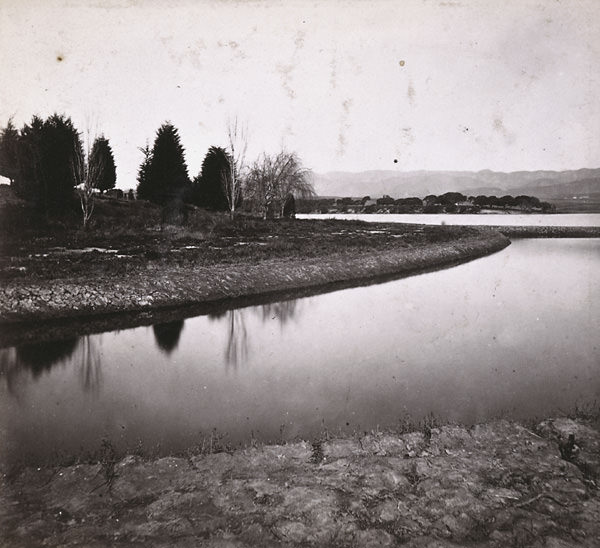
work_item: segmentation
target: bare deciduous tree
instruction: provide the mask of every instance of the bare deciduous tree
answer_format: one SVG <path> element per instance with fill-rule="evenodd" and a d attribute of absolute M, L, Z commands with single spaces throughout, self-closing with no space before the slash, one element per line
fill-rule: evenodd
<path fill-rule="evenodd" d="M 93 213 L 94 207 L 94 176 L 88 162 L 89 158 L 89 153 L 84 154 L 82 150 L 74 147 L 72 162 L 72 171 L 80 201 L 82 212 L 83 228 L 86 229 Z"/>
<path fill-rule="evenodd" d="M 103 182 L 106 176 L 106 163 L 101 154 L 94 154 L 94 149 L 100 141 L 108 141 L 102 136 L 95 138 L 92 146 L 91 144 L 89 127 L 86 133 L 85 153 L 76 139 L 74 140 L 71 167 L 81 205 L 83 221 L 83 228 L 86 229 L 94 211 L 94 189 L 101 188 Z"/>
<path fill-rule="evenodd" d="M 229 121 L 227 125 L 227 129 L 229 164 L 229 173 L 222 173 L 221 178 L 231 217 L 233 219 L 235 215 L 236 204 L 239 200 L 241 189 L 241 179 L 242 181 L 247 145 L 247 131 L 246 127 L 239 124 L 236 116 L 234 119 Z"/>

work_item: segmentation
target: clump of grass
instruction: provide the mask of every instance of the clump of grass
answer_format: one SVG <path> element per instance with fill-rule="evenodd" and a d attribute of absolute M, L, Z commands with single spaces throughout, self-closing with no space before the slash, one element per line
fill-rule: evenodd
<path fill-rule="evenodd" d="M 576 404 L 573 410 L 567 414 L 567 417 L 573 419 L 578 419 L 588 421 L 600 421 L 600 403 L 597 399 L 592 402 L 589 402 L 585 404 Z"/>
<path fill-rule="evenodd" d="M 416 420 L 409 414 L 403 415 L 399 420 L 397 426 L 394 430 L 394 433 L 399 435 L 417 432 L 423 433 L 427 442 L 431 441 L 432 430 L 441 427 L 448 422 L 443 421 L 432 412 L 431 412 L 421 419 Z"/>
<path fill-rule="evenodd" d="M 188 452 L 191 455 L 207 455 L 226 452 L 227 453 L 232 453 L 234 449 L 229 442 L 226 441 L 226 435 L 217 431 L 214 427 L 208 436 L 202 436 L 201 441 L 190 449 Z"/>
<path fill-rule="evenodd" d="M 324 441 L 318 440 L 311 444 L 312 448 L 310 462 L 314 464 L 319 464 L 324 461 L 323 442 Z"/>
<path fill-rule="evenodd" d="M 419 426 L 419 430 L 424 434 L 426 443 L 430 444 L 433 429 L 438 428 L 443 425 L 439 418 L 435 416 L 433 412 L 432 412 L 427 415 L 420 422 Z"/>
<path fill-rule="evenodd" d="M 409 470 L 405 472 L 405 476 L 409 482 L 409 483 L 413 489 L 417 489 L 416 488 L 421 480 L 422 479 L 417 470 L 417 465 L 416 461 L 413 461 L 410 466 Z"/>
<path fill-rule="evenodd" d="M 103 478 L 103 482 L 93 489 L 93 491 L 103 486 L 106 486 L 109 493 L 111 492 L 113 484 L 118 475 L 116 471 L 116 465 L 118 461 L 117 453 L 112 443 L 109 439 L 102 439 L 101 446 L 97 454 L 97 463 L 101 465 L 101 468 L 99 472 Z"/>

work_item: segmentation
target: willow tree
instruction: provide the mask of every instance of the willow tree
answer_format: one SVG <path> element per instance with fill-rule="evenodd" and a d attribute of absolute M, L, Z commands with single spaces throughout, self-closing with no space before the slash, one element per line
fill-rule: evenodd
<path fill-rule="evenodd" d="M 300 160 L 296 154 L 282 151 L 275 155 L 270 155 L 265 153 L 251 165 L 246 178 L 246 193 L 254 208 L 265 218 L 276 211 L 280 216 L 284 216 L 284 210 L 291 197 L 298 198 L 309 198 L 315 195 L 312 183 L 312 176 L 311 171 L 303 167 Z"/>

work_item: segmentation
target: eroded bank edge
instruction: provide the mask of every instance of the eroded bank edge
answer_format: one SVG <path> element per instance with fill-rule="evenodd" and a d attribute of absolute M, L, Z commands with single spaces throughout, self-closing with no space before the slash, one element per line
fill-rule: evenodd
<path fill-rule="evenodd" d="M 134 279 L 124 280 L 108 277 L 91 280 L 70 280 L 27 285 L 9 284 L 0 291 L 0 348 L 34 340 L 53 339 L 163 322 L 240 307 L 307 296 L 342 288 L 377 283 L 463 263 L 501 250 L 510 244 L 510 240 L 498 232 L 482 231 L 477 235 L 425 246 L 359 254 L 339 253 L 323 258 L 313 258 L 303 261 L 273 260 L 259 263 L 190 268 L 166 268 L 159 276 L 141 275 Z"/>

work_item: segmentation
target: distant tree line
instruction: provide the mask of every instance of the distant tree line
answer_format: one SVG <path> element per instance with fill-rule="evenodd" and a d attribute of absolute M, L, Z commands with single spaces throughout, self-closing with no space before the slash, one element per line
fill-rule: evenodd
<path fill-rule="evenodd" d="M 211 146 L 205 155 L 200 172 L 190 179 L 179 131 L 167 121 L 157 130 L 152 147 L 147 145 L 139 150 L 144 154 L 137 173 L 137 198 L 162 206 L 163 221 L 180 222 L 192 205 L 214 211 L 228 211 L 232 217 L 239 209 L 262 217 L 291 216 L 295 213 L 295 199 L 314 196 L 310 171 L 304 167 L 296 154 L 281 150 L 277 155 L 263 154 L 248 166 L 245 161 L 246 133 L 235 120 L 227 126 L 227 146 Z M 32 204 L 41 218 L 60 218 L 80 205 L 84 228 L 93 215 L 95 195 L 116 189 L 116 165 L 109 140 L 102 135 L 90 142 L 89 134 L 85 141 L 68 116 L 54 114 L 46 119 L 37 116 L 18 130 L 11 119 L 0 131 L 0 176 L 7 177 L 17 196 Z"/>
<path fill-rule="evenodd" d="M 516 196 L 506 195 L 499 198 L 495 196 L 467 196 L 458 192 L 448 192 L 441 195 L 429 195 L 424 198 L 412 197 L 395 199 L 387 195 L 377 199 L 371 199 L 370 195 L 362 198 L 321 198 L 302 200 L 298 203 L 298 212 L 307 213 L 311 212 L 330 213 L 338 212 L 345 213 L 476 213 L 484 209 L 507 210 L 513 210 L 525 212 L 551 212 L 556 208 L 550 203 L 540 201 L 537 197 L 522 195 Z"/>
<path fill-rule="evenodd" d="M 264 153 L 250 165 L 244 164 L 244 154 L 246 143 L 240 140 L 236 124 L 228 129 L 229 146 L 225 147 L 211 146 L 204 157 L 200 172 L 190 180 L 185 159 L 185 153 L 177 130 L 171 123 L 165 123 L 157 131 L 153 146 L 140 149 L 145 156 L 138 170 L 137 198 L 145 199 L 165 207 L 180 205 L 186 203 L 211 210 L 228 212 L 233 216 L 235 212 L 240 210 L 259 215 L 263 217 L 290 216 L 295 212 L 294 205 L 296 198 L 314 197 L 310 171 L 303 167 L 297 154 L 281 150 L 276 156 Z"/>

